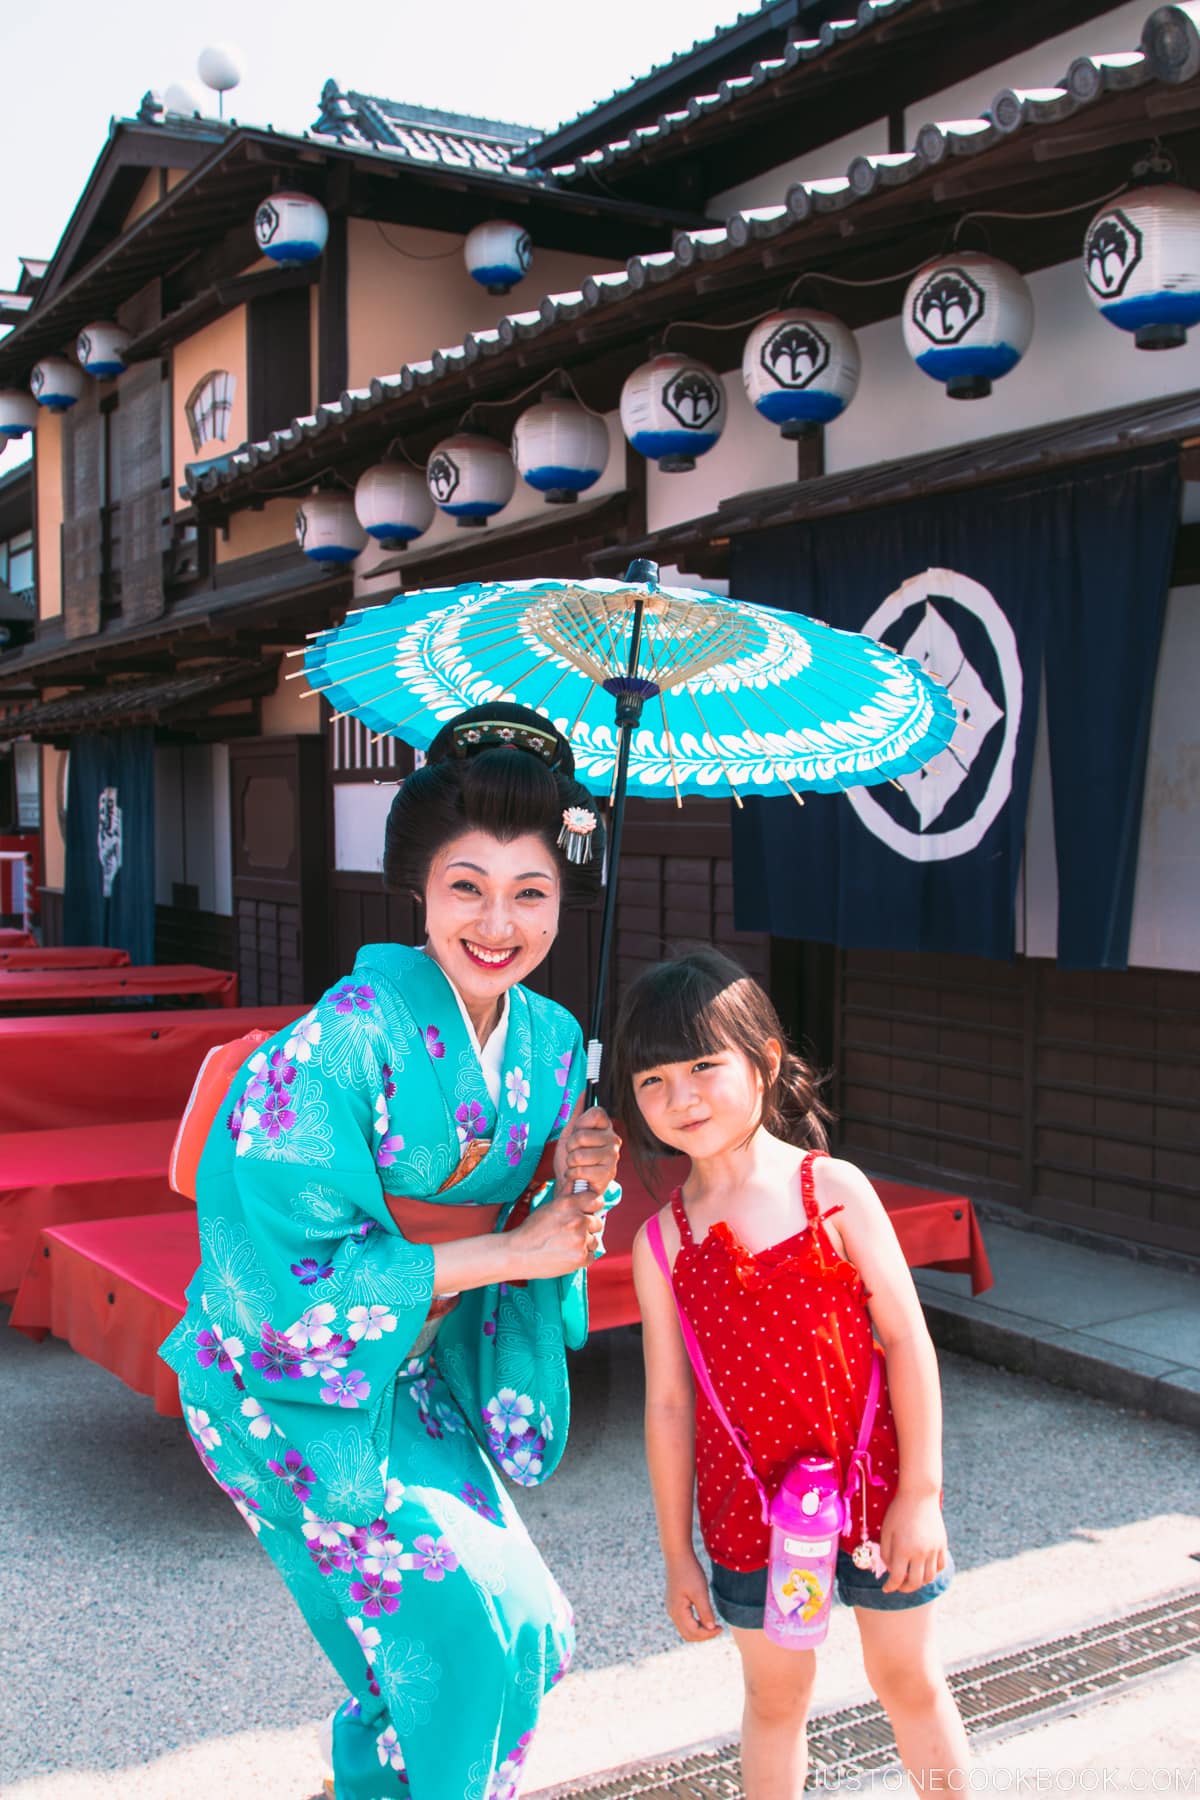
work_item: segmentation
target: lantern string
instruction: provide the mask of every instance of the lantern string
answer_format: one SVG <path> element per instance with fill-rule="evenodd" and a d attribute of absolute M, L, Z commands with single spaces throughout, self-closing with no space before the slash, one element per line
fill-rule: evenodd
<path fill-rule="evenodd" d="M 576 401 L 584 411 L 599 419 L 604 419 L 606 415 L 586 403 L 580 395 L 577 387 L 569 372 L 564 367 L 557 367 L 532 382 L 516 394 L 493 400 L 474 401 L 461 416 L 457 429 L 461 429 L 463 422 L 471 413 L 487 409 L 514 405 L 534 391 L 545 388 L 549 382 L 558 377 L 565 381 Z"/>
<path fill-rule="evenodd" d="M 423 261 L 447 260 L 452 257 L 462 255 L 462 245 L 458 242 L 448 250 L 424 253 L 408 249 L 396 243 L 388 236 L 381 223 L 376 219 L 376 228 L 386 244 L 396 253 L 410 260 Z"/>
<path fill-rule="evenodd" d="M 1098 208 L 1129 190 L 1131 184 L 1127 179 L 1105 194 L 1066 206 L 1042 211 L 1016 212 L 987 209 L 973 210 L 962 215 L 954 227 L 952 242 L 957 242 L 958 233 L 968 222 L 978 219 L 995 219 L 1013 221 L 1031 221 L 1068 216 L 1073 213 Z"/>
<path fill-rule="evenodd" d="M 407 449 L 401 437 L 397 436 L 390 440 L 385 451 L 385 456 L 389 456 L 396 452 L 416 471 L 424 478 L 426 474 L 426 465 L 417 462 Z"/>

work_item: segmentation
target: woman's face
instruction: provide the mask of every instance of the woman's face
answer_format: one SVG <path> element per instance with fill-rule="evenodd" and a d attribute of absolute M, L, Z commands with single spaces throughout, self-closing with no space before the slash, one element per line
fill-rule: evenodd
<path fill-rule="evenodd" d="M 559 921 L 560 885 L 555 858 L 541 837 L 531 834 L 503 843 L 483 831 L 470 831 L 451 841 L 432 860 L 425 892 L 428 950 L 461 992 L 470 1009 L 487 1007 L 542 963 L 556 935 Z"/>

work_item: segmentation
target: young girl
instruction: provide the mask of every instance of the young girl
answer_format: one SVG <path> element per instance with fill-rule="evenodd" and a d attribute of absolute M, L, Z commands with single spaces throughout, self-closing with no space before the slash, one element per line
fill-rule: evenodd
<path fill-rule="evenodd" d="M 626 992 L 615 1033 L 616 1107 L 635 1153 L 644 1160 L 665 1150 L 690 1156 L 691 1170 L 657 1218 L 672 1279 L 668 1286 L 643 1226 L 634 1246 L 634 1274 L 644 1325 L 647 1455 L 665 1564 L 667 1612 L 685 1641 L 706 1641 L 729 1624 L 742 1660 L 745 1689 L 742 1754 L 746 1800 L 799 1800 L 807 1772 L 806 1720 L 815 1676 L 816 1652 L 776 1646 L 763 1632 L 768 1534 L 759 1497 L 732 1442 L 694 1381 L 676 1310 L 682 1307 L 699 1341 L 713 1389 L 748 1443 L 758 1478 L 771 1493 L 796 1455 L 831 1455 L 847 1478 L 879 1340 L 887 1363 L 869 1443 L 869 1476 L 856 1490 L 838 1558 L 837 1596 L 854 1607 L 868 1679 L 891 1719 L 901 1759 L 917 1789 L 953 1786 L 968 1757 L 965 1734 L 935 1650 L 932 1601 L 947 1588 L 952 1572 L 941 1510 L 941 1417 L 937 1362 L 908 1269 L 883 1205 L 860 1170 L 829 1158 L 813 1072 L 789 1051 L 770 999 L 736 964 L 707 949 L 646 970 Z M 711 1590 L 693 1550 L 693 1489 L 712 1569 Z M 875 1568 L 857 1566 L 850 1553 L 865 1539 L 880 1546 Z"/>

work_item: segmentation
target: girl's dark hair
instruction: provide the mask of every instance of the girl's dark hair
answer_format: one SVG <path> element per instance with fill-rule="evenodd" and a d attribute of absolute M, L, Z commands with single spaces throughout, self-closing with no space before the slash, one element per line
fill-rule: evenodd
<path fill-rule="evenodd" d="M 714 949 L 700 946 L 646 969 L 635 978 L 623 996 L 613 1033 L 614 1109 L 639 1169 L 650 1172 L 655 1157 L 673 1152 L 652 1134 L 637 1103 L 635 1081 L 640 1072 L 666 1064 L 689 1061 L 727 1049 L 742 1053 L 759 1073 L 763 1086 L 762 1122 L 771 1133 L 802 1148 L 828 1149 L 826 1121 L 832 1116 L 820 1097 L 821 1078 L 807 1062 L 790 1051 L 775 1008 L 765 991 L 735 962 Z M 784 1047 L 780 1070 L 774 1075 L 766 1046 L 773 1037 Z"/>
<path fill-rule="evenodd" d="M 604 860 L 605 832 L 595 800 L 574 778 L 574 761 L 569 745 L 548 721 L 530 710 L 503 702 L 468 710 L 449 722 L 433 741 L 425 765 L 404 779 L 390 808 L 385 831 L 383 876 L 385 889 L 423 897 L 432 860 L 446 844 L 470 830 L 482 830 L 504 843 L 530 833 L 541 837 L 558 868 L 563 907 L 587 905 L 599 894 Z M 586 808 L 596 819 L 589 861 L 572 863 L 557 842 L 567 808 Z"/>

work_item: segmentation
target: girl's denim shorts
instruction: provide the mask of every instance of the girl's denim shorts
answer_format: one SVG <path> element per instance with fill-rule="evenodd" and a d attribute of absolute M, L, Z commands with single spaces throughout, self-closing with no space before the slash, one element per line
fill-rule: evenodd
<path fill-rule="evenodd" d="M 905 1610 L 926 1605 L 946 1591 L 954 1575 L 953 1561 L 948 1556 L 945 1568 L 930 1582 L 911 1592 L 883 1592 L 885 1578 L 856 1567 L 849 1553 L 840 1549 L 836 1566 L 835 1589 L 837 1599 L 844 1605 L 879 1611 Z M 748 1572 L 735 1572 L 714 1561 L 711 1576 L 712 1601 L 718 1616 L 729 1626 L 754 1629 L 763 1627 L 767 1585 L 767 1567 Z"/>

